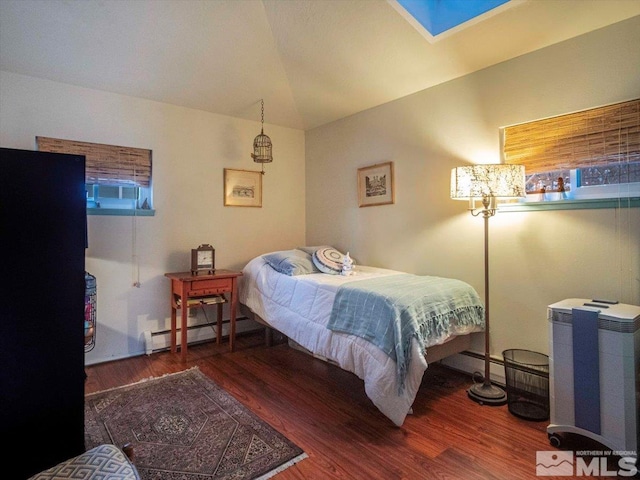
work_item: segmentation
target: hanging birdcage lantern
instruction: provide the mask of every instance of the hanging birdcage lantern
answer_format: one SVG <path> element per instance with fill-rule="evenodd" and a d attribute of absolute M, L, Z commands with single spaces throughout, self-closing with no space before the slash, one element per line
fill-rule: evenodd
<path fill-rule="evenodd" d="M 255 137 L 253 144 L 253 152 L 251 156 L 254 162 L 262 164 L 262 172 L 264 175 L 264 163 L 270 163 L 273 161 L 272 152 L 272 143 L 270 137 L 264 134 L 264 101 L 261 99 L 261 133 Z"/>

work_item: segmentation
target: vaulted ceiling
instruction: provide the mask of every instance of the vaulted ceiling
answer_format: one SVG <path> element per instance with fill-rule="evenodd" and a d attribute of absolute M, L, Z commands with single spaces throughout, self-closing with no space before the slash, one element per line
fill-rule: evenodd
<path fill-rule="evenodd" d="M 265 100 L 265 122 L 300 129 L 309 129 L 362 111 L 495 64 L 640 14 L 640 0 L 512 0 L 494 12 L 434 40 L 427 38 L 402 15 L 392 1 L 384 0 L 0 0 L 0 69 L 11 72 L 238 117 L 260 121 L 260 98 Z"/>

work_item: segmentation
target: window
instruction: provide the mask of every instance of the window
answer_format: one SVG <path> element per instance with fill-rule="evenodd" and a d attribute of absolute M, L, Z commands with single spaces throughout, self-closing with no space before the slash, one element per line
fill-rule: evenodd
<path fill-rule="evenodd" d="M 525 165 L 526 177 L 527 201 L 549 201 L 627 198 L 640 197 L 640 99 L 629 101 L 508 127 L 502 129 L 503 156 L 506 162 Z"/>
<path fill-rule="evenodd" d="M 152 205 L 151 172 L 151 150 L 74 141 L 43 137 L 36 137 L 36 142 L 39 150 L 51 152 L 77 154 L 86 156 L 85 180 L 88 214 L 110 214 L 114 215 L 141 214 L 153 214 Z"/>

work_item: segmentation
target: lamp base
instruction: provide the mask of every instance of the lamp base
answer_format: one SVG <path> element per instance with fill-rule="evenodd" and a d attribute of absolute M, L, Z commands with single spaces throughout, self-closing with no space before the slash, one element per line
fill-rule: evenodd
<path fill-rule="evenodd" d="M 483 405 L 498 406 L 503 405 L 507 403 L 507 397 L 505 391 L 501 388 L 492 384 L 480 383 L 475 384 L 467 391 L 469 398 Z"/>

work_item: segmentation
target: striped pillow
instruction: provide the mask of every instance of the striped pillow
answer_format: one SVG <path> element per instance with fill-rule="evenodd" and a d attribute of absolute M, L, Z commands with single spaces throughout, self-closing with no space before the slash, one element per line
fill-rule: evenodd
<path fill-rule="evenodd" d="M 312 258 L 314 264 L 321 272 L 336 275 L 341 274 L 344 255 L 334 248 L 330 247 L 322 248 L 315 251 Z"/>

